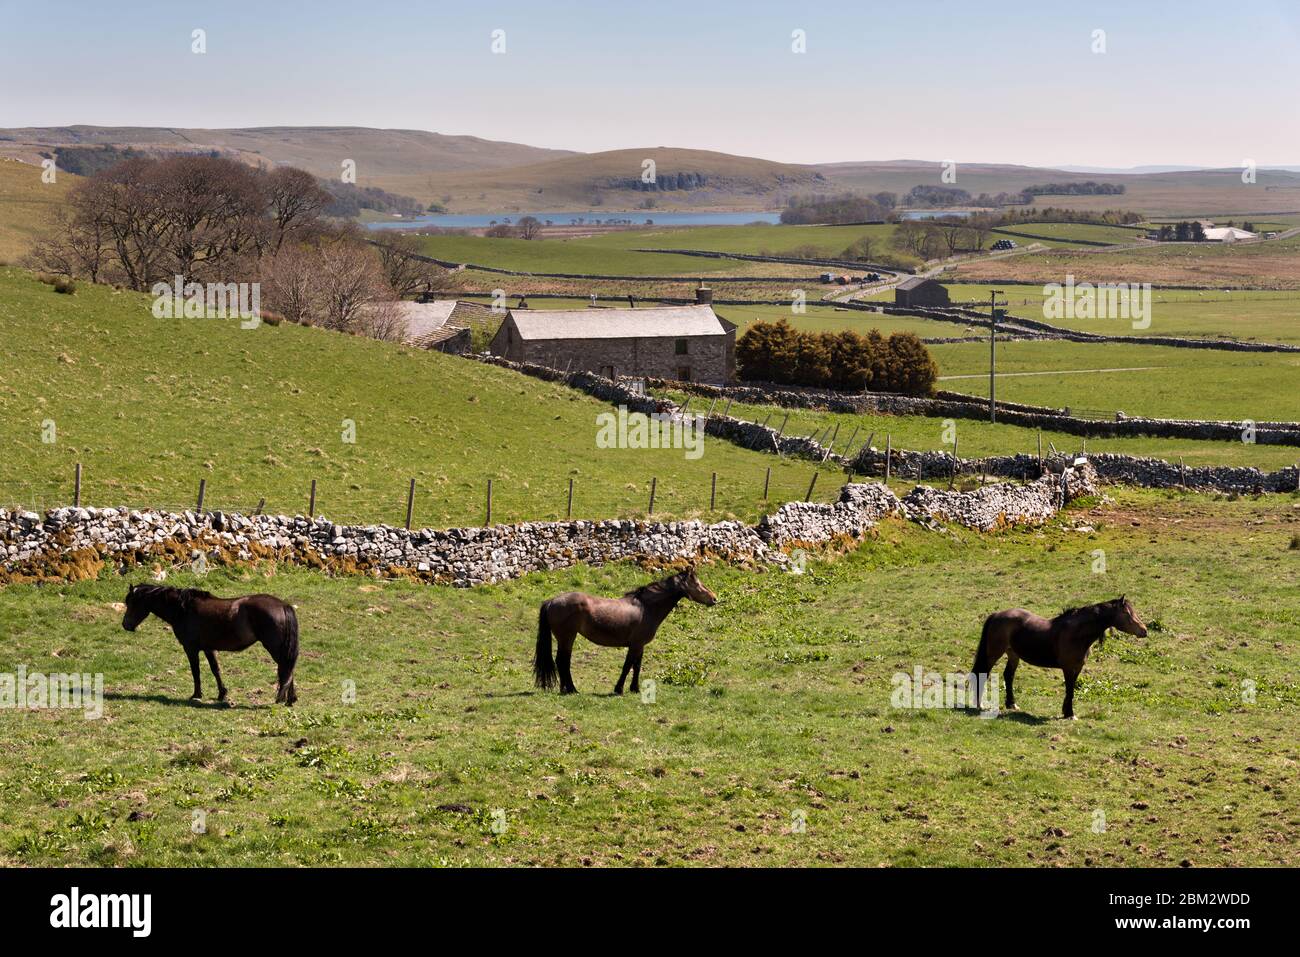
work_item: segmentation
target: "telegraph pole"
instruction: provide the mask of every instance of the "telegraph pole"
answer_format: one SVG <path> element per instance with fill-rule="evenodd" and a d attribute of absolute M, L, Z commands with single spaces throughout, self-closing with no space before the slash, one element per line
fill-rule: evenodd
<path fill-rule="evenodd" d="M 996 423 L 996 391 L 995 378 L 996 344 L 996 326 L 998 314 L 997 307 L 997 297 L 1002 294 L 1002 290 L 990 290 L 990 359 L 989 382 L 989 410 L 991 423 Z"/>

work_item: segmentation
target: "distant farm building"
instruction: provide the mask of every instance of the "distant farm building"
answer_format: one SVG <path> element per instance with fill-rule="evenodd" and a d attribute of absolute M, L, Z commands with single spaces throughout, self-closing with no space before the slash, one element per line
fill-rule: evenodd
<path fill-rule="evenodd" d="M 1234 227 L 1227 226 L 1223 227 L 1211 226 L 1202 228 L 1206 241 L 1213 241 L 1230 243 L 1245 239 L 1256 239 L 1258 234 Z"/>
<path fill-rule="evenodd" d="M 716 315 L 708 302 L 693 305 L 632 308 L 589 308 L 577 310 L 509 310 L 490 346 L 491 353 L 508 359 L 572 371 L 589 371 L 612 379 L 619 376 L 643 376 L 721 384 L 734 377 L 735 325 Z"/>
<path fill-rule="evenodd" d="M 921 277 L 912 277 L 899 284 L 895 289 L 895 304 L 899 306 L 912 307 L 949 306 L 949 294 L 945 286 L 935 280 Z"/>
<path fill-rule="evenodd" d="M 488 307 L 475 303 L 456 300 L 434 300 L 425 302 L 401 301 L 397 305 L 406 326 L 401 338 L 405 344 L 449 353 L 462 354 L 472 351 L 472 330 L 476 327 L 485 329 L 491 317 Z"/>

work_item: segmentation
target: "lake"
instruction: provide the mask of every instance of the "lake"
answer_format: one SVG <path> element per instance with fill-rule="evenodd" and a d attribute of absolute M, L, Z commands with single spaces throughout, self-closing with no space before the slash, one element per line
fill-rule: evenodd
<path fill-rule="evenodd" d="M 530 215 L 544 223 L 549 220 L 555 225 L 572 225 L 576 219 L 583 225 L 600 224 L 623 224 L 644 225 L 649 221 L 654 225 L 746 225 L 754 223 L 777 224 L 780 217 L 779 212 L 707 212 L 642 210 L 633 212 L 584 211 L 580 212 L 545 212 L 498 214 L 434 214 L 366 223 L 368 229 L 407 229 L 415 227 L 480 228 L 503 222 L 517 223 L 522 217 Z"/>

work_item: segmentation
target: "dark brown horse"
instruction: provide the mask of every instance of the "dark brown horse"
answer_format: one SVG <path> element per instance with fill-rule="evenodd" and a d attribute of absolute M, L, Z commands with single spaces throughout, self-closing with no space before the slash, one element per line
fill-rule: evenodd
<path fill-rule="evenodd" d="M 1063 711 L 1064 717 L 1074 719 L 1073 698 L 1077 680 L 1092 645 L 1104 637 L 1106 630 L 1112 627 L 1138 637 L 1146 637 L 1147 629 L 1125 596 L 1090 606 L 1068 609 L 1050 621 L 1024 609 L 1004 610 L 991 615 L 985 620 L 972 671 L 978 682 L 986 682 L 991 669 L 1005 653 L 1008 659 L 1004 673 L 1006 708 L 1015 711 L 1013 681 L 1018 663 L 1022 660 L 1036 666 L 1061 669 L 1064 674 L 1066 690 Z"/>
<path fill-rule="evenodd" d="M 203 590 L 144 584 L 131 586 L 125 599 L 126 609 L 122 624 L 127 631 L 134 631 L 151 612 L 170 625 L 188 658 L 193 676 L 193 699 L 201 699 L 199 651 L 205 654 L 218 686 L 218 700 L 225 703 L 227 696 L 215 651 L 242 651 L 259 640 L 279 666 L 276 701 L 292 706 L 297 699 L 294 683 L 294 672 L 299 650 L 297 618 L 292 606 L 271 595 L 258 594 L 223 600 Z"/>
<path fill-rule="evenodd" d="M 570 669 L 571 652 L 578 633 L 600 646 L 627 647 L 628 651 L 614 693 L 621 696 L 628 673 L 632 671 L 631 692 L 639 692 L 639 677 L 645 645 L 654 638 L 658 628 L 683 597 L 707 606 L 716 604 L 716 596 L 700 582 L 692 566 L 682 572 L 631 591 L 618 599 L 609 599 L 576 592 L 565 593 L 543 602 L 540 608 L 534 667 L 536 687 L 547 689 L 555 686 L 558 678 L 561 693 L 576 693 Z M 558 667 L 552 656 L 552 631 L 558 647 Z"/>

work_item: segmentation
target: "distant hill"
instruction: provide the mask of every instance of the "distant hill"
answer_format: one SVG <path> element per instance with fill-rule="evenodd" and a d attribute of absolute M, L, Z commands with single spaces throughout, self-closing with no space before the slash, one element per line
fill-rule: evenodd
<path fill-rule="evenodd" d="M 15 261 L 28 251 L 39 235 L 46 231 L 66 195 L 78 178 L 67 173 L 57 173 L 55 183 L 42 182 L 42 167 L 0 157 L 0 260 Z"/>
<path fill-rule="evenodd" d="M 359 187 L 376 187 L 462 213 L 506 213 L 604 210 L 774 210 L 795 194 L 888 191 L 902 196 L 918 185 L 952 185 L 973 195 L 1021 192 L 1028 187 L 1087 179 L 1125 185 L 1124 195 L 1040 195 L 1034 205 L 1090 210 L 1125 208 L 1160 217 L 1201 215 L 1216 216 L 1300 212 L 1300 173 L 1282 168 L 1260 168 L 1255 184 L 1242 184 L 1238 169 L 1142 169 L 1087 172 L 1006 164 L 957 162 L 955 183 L 942 184 L 943 163 L 916 159 L 799 165 L 710 151 L 663 147 L 628 149 L 587 154 L 415 130 L 391 130 L 356 127 L 267 127 L 236 129 L 68 126 L 0 130 L 0 155 L 34 163 L 58 149 L 132 149 L 155 153 L 175 151 L 216 151 L 250 163 L 291 164 L 332 180 L 340 176 L 343 160 L 355 160 Z M 644 160 L 656 161 L 656 184 L 641 183 Z"/>
<path fill-rule="evenodd" d="M 903 194 L 917 184 L 950 185 L 976 195 L 983 193 L 1016 192 L 1035 185 L 1085 180 L 1125 185 L 1124 195 L 1059 196 L 1045 195 L 1036 198 L 1035 206 L 1063 206 L 1080 210 L 1131 209 L 1153 216 L 1185 216 L 1300 212 L 1300 175 L 1282 169 L 1259 169 L 1255 184 L 1242 184 L 1239 169 L 1088 173 L 1004 164 L 957 162 L 955 183 L 941 184 L 942 163 L 907 160 L 826 164 L 814 166 L 836 188 L 867 194 L 883 190 Z"/>
<path fill-rule="evenodd" d="M 355 160 L 360 184 L 380 175 L 495 169 L 576 155 L 568 151 L 544 149 L 520 144 L 414 130 L 390 130 L 359 127 L 271 127 L 228 129 L 198 129 L 186 128 L 69 126 L 65 127 L 0 129 L 0 153 L 32 162 L 55 147 L 112 145 L 161 151 L 214 149 L 241 157 L 247 161 L 294 165 L 324 177 L 338 177 L 345 159 Z"/>
<path fill-rule="evenodd" d="M 581 209 L 600 205 L 612 210 L 645 208 L 688 209 L 730 208 L 759 210 L 780 208 L 793 193 L 828 190 L 833 187 L 819 171 L 811 167 L 701 150 L 654 147 L 576 155 L 513 168 L 381 177 L 377 184 L 392 191 L 443 204 L 457 212 L 504 212 Z M 655 161 L 655 184 L 641 183 L 645 160 Z"/>

